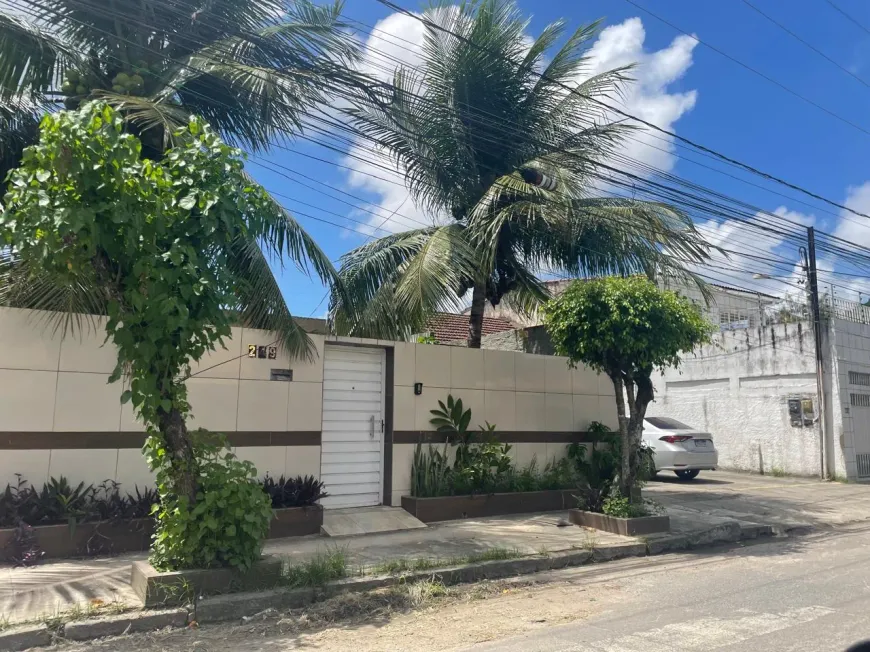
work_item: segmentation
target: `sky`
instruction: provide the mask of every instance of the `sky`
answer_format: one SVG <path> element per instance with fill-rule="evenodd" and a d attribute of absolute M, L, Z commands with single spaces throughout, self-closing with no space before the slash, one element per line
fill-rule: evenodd
<path fill-rule="evenodd" d="M 573 28 L 603 18 L 600 34 L 590 43 L 590 64 L 596 71 L 636 62 L 635 80 L 623 100 L 629 113 L 857 211 L 870 214 L 870 33 L 844 16 L 826 0 L 750 0 L 753 5 L 793 33 L 789 34 L 753 9 L 748 0 L 709 2 L 686 0 L 592 0 L 571 3 L 556 0 L 518 0 L 521 11 L 532 19 L 527 34 L 533 38 L 549 23 L 562 17 Z M 412 228 L 432 219 L 415 206 L 398 176 L 372 164 L 370 154 L 361 151 L 335 152 L 305 139 L 320 136 L 309 133 L 261 158 L 252 157 L 248 168 L 293 214 L 335 262 L 344 253 L 386 232 Z M 812 226 L 856 244 L 870 247 L 870 218 L 859 217 L 685 149 L 654 131 L 626 146 L 628 155 L 803 226 Z M 777 294 L 796 287 L 798 255 L 797 243 L 758 238 L 736 222 L 717 223 L 698 216 L 696 223 L 711 243 L 737 252 L 750 243 L 756 255 L 714 259 L 717 281 Z M 359 36 L 371 58 L 382 62 L 384 52 L 414 66 L 423 27 L 418 20 L 394 13 L 375 0 L 347 0 L 344 13 L 359 24 Z M 275 268 L 292 313 L 301 316 L 325 316 L 328 304 L 322 284 L 291 267 Z M 821 289 L 850 300 L 870 298 L 859 271 L 826 254 L 819 255 Z M 862 0 L 834 0 L 834 4 L 870 30 L 870 4 Z M 778 258 L 775 265 L 757 258 L 759 248 Z M 422 9 L 416 2 L 402 0 L 397 3 L 413 12 Z M 782 279 L 756 279 L 753 275 L 766 275 Z M 385 72 L 373 67 L 369 71 L 382 76 Z"/>

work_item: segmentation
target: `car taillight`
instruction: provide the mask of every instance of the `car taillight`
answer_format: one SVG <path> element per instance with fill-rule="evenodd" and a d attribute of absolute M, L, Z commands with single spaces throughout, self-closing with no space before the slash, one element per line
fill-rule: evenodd
<path fill-rule="evenodd" d="M 692 439 L 692 436 L 671 435 L 668 435 L 660 437 L 660 441 L 664 441 L 668 443 L 680 443 Z"/>

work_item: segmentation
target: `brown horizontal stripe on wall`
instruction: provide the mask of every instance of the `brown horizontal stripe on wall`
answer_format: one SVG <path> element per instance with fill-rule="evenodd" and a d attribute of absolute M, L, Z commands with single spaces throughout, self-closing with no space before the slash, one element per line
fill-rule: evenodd
<path fill-rule="evenodd" d="M 73 449 L 119 449 L 142 448 L 147 433 L 141 432 L 17 432 L 0 432 L 0 450 Z M 225 433 L 230 444 L 234 446 L 319 446 L 321 442 L 321 431 L 235 431 Z"/>
<path fill-rule="evenodd" d="M 497 441 L 505 443 L 590 443 L 596 440 L 596 436 L 588 432 L 552 431 L 506 431 L 492 433 Z M 431 431 L 394 431 L 393 444 L 442 443 L 447 441 L 447 433 L 443 433 Z"/>

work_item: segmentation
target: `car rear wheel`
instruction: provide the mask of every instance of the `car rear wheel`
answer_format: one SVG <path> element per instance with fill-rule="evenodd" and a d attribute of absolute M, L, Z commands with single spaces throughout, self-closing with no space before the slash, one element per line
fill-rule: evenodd
<path fill-rule="evenodd" d="M 680 480 L 692 480 L 697 477 L 700 471 L 698 470 L 682 470 L 674 472 Z"/>

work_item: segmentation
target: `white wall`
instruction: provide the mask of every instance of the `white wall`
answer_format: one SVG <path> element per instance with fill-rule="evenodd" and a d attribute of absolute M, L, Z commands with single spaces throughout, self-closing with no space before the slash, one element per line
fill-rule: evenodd
<path fill-rule="evenodd" d="M 680 370 L 670 370 L 655 381 L 656 399 L 649 409 L 649 416 L 669 416 L 712 433 L 720 458 L 720 467 L 769 473 L 774 469 L 801 475 L 818 475 L 820 471 L 820 425 L 792 427 L 788 411 L 789 398 L 812 399 L 815 413 L 819 414 L 813 337 L 807 322 L 720 333 L 714 336 L 714 343 L 686 356 Z M 838 467 L 843 474 L 846 470 L 841 456 Z"/>

